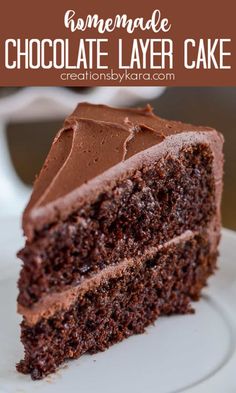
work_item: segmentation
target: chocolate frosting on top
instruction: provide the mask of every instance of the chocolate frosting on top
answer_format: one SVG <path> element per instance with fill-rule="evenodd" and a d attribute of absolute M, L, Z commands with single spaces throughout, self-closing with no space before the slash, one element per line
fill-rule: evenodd
<path fill-rule="evenodd" d="M 32 237 L 32 232 L 34 227 L 38 228 L 48 220 L 52 220 L 61 208 L 65 208 L 65 196 L 70 196 L 75 191 L 111 168 L 127 161 L 138 153 L 146 151 L 153 146 L 160 145 L 167 137 L 180 133 L 198 131 L 204 132 L 213 130 L 207 127 L 198 127 L 178 122 L 161 119 L 153 114 L 152 109 L 148 104 L 144 109 L 116 109 L 101 105 L 93 105 L 86 103 L 81 103 L 65 121 L 63 129 L 57 134 L 47 158 L 39 176 L 36 180 L 31 198 L 25 210 L 23 218 L 23 228 L 28 238 Z M 71 203 L 68 197 L 67 205 Z M 40 223 L 41 216 L 45 217 Z M 61 201 L 60 205 L 54 201 Z"/>

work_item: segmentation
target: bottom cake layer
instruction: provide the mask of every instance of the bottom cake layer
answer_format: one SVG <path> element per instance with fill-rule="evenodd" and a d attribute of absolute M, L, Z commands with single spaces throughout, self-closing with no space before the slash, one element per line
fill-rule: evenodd
<path fill-rule="evenodd" d="M 157 252 L 154 257 L 130 266 L 118 276 L 111 278 L 95 288 L 91 289 L 80 297 L 76 301 L 68 310 L 58 312 L 48 319 L 43 318 L 33 326 L 28 326 L 25 319 L 21 324 L 22 332 L 21 338 L 25 348 L 25 358 L 17 366 L 18 371 L 31 374 L 32 379 L 40 379 L 56 370 L 58 366 L 68 359 L 77 358 L 86 352 L 92 353 L 105 350 L 111 345 L 120 341 L 133 334 L 142 333 L 148 325 L 154 322 L 159 315 L 169 315 L 173 313 L 186 313 L 191 312 L 190 299 L 198 300 L 202 288 L 206 283 L 207 278 L 215 269 L 217 254 L 211 251 L 211 244 L 207 235 L 198 234 L 184 242 L 170 244 Z"/>

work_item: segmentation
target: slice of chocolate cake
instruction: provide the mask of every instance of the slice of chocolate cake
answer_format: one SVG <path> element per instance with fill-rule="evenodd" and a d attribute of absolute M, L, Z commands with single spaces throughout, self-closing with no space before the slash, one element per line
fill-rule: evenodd
<path fill-rule="evenodd" d="M 220 232 L 220 203 L 222 187 L 222 136 L 211 128 L 201 127 L 161 119 L 153 114 L 149 105 L 144 109 L 116 109 L 98 105 L 80 104 L 66 121 L 64 127 L 57 135 L 41 172 L 35 183 L 32 196 L 23 216 L 23 226 L 27 245 L 18 253 L 23 262 L 19 283 L 18 310 L 23 316 L 21 339 L 25 349 L 25 358 L 16 366 L 20 372 L 30 373 L 33 379 L 39 379 L 56 370 L 59 365 L 67 359 L 77 358 L 86 352 L 102 351 L 132 334 L 140 333 L 160 315 L 191 312 L 190 301 L 199 299 L 202 287 L 206 285 L 207 279 L 215 270 Z"/>

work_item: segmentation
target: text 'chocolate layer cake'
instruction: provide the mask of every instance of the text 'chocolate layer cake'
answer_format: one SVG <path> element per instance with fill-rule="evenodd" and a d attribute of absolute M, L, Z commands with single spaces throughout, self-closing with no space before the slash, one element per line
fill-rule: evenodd
<path fill-rule="evenodd" d="M 160 315 L 191 312 L 190 300 L 198 300 L 202 288 L 216 267 L 217 250 L 220 234 L 220 203 L 222 187 L 222 136 L 213 129 L 164 120 L 154 115 L 149 105 L 143 109 L 116 109 L 104 106 L 83 103 L 78 106 L 74 112 L 65 122 L 64 128 L 57 134 L 45 163 L 35 183 L 32 195 L 23 217 L 23 225 L 27 245 L 18 253 L 23 262 L 19 283 L 18 310 L 23 316 L 21 339 L 25 350 L 25 358 L 16 366 L 20 372 L 30 373 L 33 379 L 39 379 L 55 371 L 60 364 L 67 359 L 77 358 L 85 352 L 103 351 L 111 345 L 135 333 L 140 333 Z"/>

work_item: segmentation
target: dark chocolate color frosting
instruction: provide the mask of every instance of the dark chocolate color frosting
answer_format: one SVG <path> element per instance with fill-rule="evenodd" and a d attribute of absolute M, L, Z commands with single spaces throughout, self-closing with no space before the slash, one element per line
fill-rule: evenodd
<path fill-rule="evenodd" d="M 51 223 L 59 219 L 65 219 L 67 215 L 80 207 L 84 201 L 92 200 L 104 189 L 114 186 L 116 180 L 145 163 L 149 163 L 166 153 L 173 154 L 184 144 L 198 141 L 210 144 L 215 158 L 214 169 L 216 180 L 221 179 L 222 155 L 221 149 L 222 145 L 222 136 L 212 129 L 207 127 L 199 127 L 179 122 L 164 120 L 154 115 L 150 106 L 143 109 L 116 109 L 101 105 L 93 105 L 82 102 L 65 121 L 64 127 L 56 136 L 44 165 L 34 185 L 33 193 L 24 213 L 23 220 L 23 229 L 29 241 L 33 239 L 35 230 L 40 230 L 46 224 Z"/>

